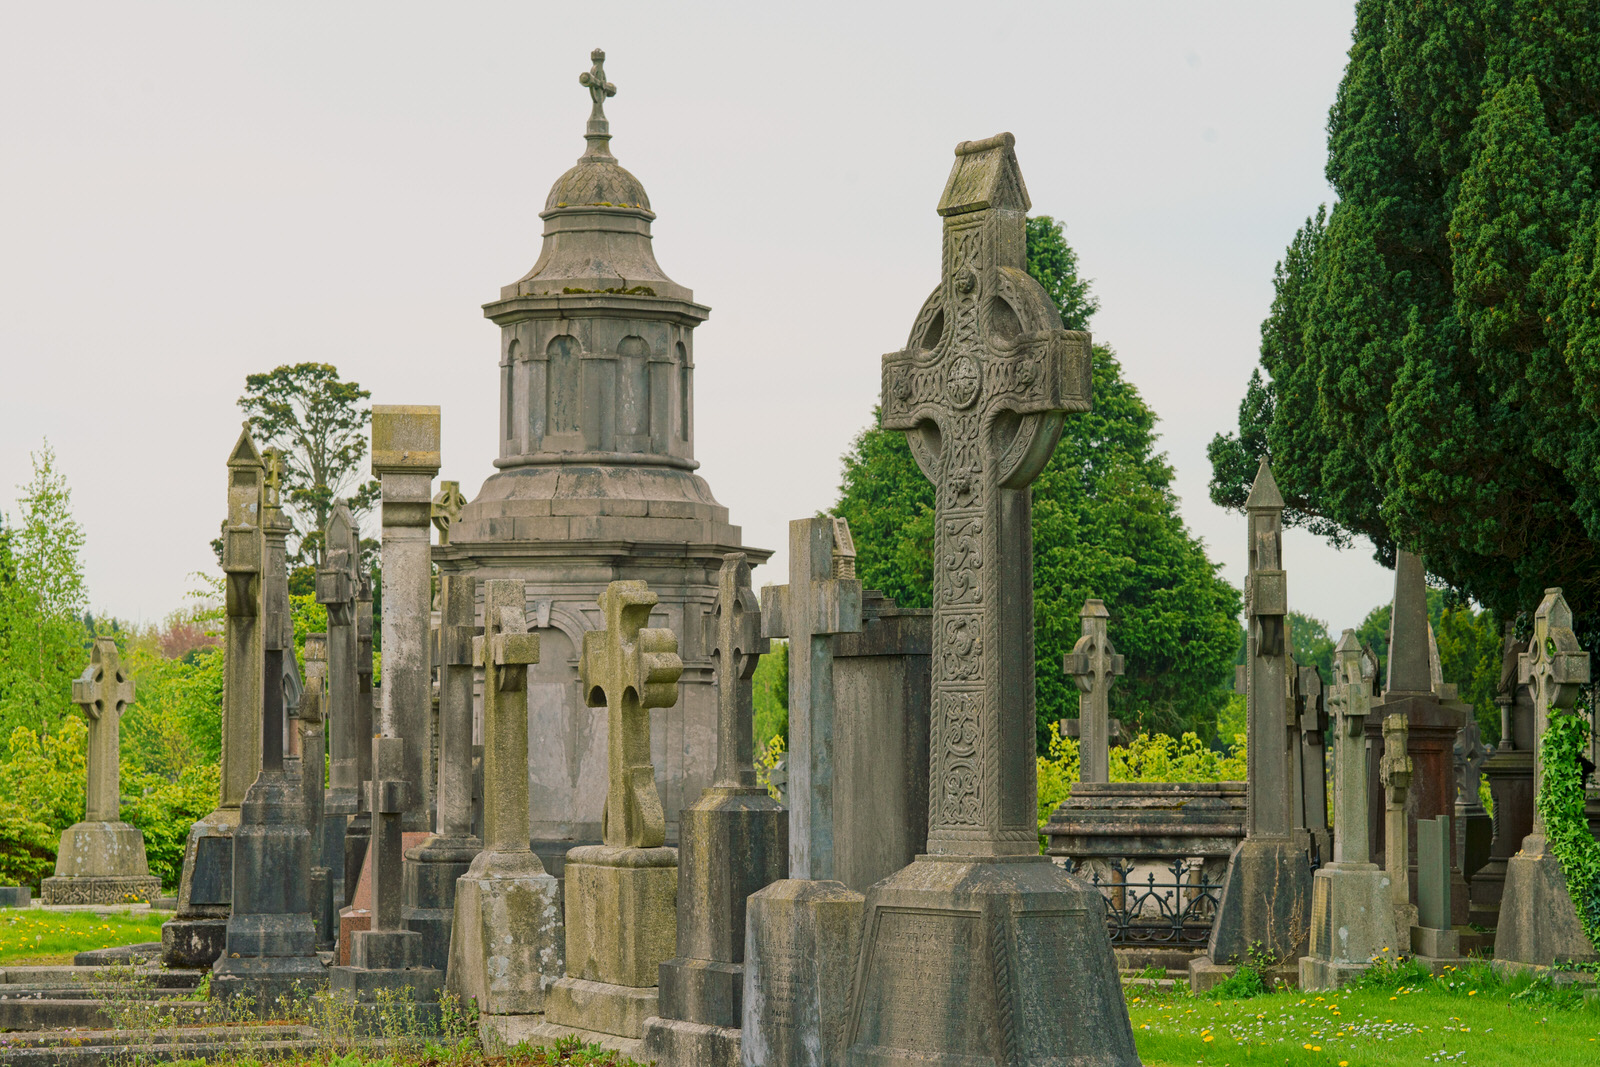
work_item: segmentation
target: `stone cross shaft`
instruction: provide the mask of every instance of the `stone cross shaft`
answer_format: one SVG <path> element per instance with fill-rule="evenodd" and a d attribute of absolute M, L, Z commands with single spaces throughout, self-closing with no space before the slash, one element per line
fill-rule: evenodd
<path fill-rule="evenodd" d="M 649 709 L 671 707 L 677 700 L 677 683 L 682 671 L 677 638 L 669 628 L 646 628 L 651 609 L 659 602 L 643 581 L 612 581 L 598 599 L 606 622 L 605 630 L 584 632 L 579 677 L 588 706 L 608 708 L 608 790 L 602 826 L 604 844 L 614 847 L 655 848 L 665 844 L 665 819 L 651 763 Z"/>
<path fill-rule="evenodd" d="M 355 669 L 357 681 L 354 715 L 354 730 L 356 737 L 356 782 L 359 812 L 370 812 L 366 785 L 372 777 L 370 738 L 374 735 L 373 677 L 374 663 L 372 630 L 373 626 L 372 582 L 369 575 L 362 574 L 357 577 L 356 610 L 356 648 Z"/>
<path fill-rule="evenodd" d="M 1249 540 L 1245 600 L 1247 635 L 1246 679 L 1249 789 L 1247 801 L 1247 836 L 1286 836 L 1292 831 L 1297 783 L 1292 783 L 1294 731 L 1288 705 L 1288 655 L 1284 624 L 1287 613 L 1286 573 L 1283 568 L 1281 534 L 1284 503 L 1266 459 L 1262 457 L 1246 506 Z"/>
<path fill-rule="evenodd" d="M 86 822 L 120 822 L 119 724 L 124 708 L 135 699 L 134 683 L 123 671 L 114 640 L 106 636 L 96 636 L 91 656 L 91 661 L 81 676 L 72 682 L 72 701 L 81 707 L 88 721 Z"/>
<path fill-rule="evenodd" d="M 220 808 L 237 810 L 260 769 L 263 661 L 261 622 L 261 584 L 264 561 L 263 504 L 266 466 L 246 423 L 228 458 L 228 512 L 222 528 L 223 551 L 222 568 L 225 574 L 224 687 L 222 730 Z"/>
<path fill-rule="evenodd" d="M 357 677 L 356 566 L 359 555 L 355 527 L 346 501 L 337 499 L 325 532 L 325 564 L 316 574 L 316 599 L 328 612 L 328 710 L 330 757 L 329 777 L 330 797 L 338 814 L 353 814 L 361 781 L 358 775 L 358 750 L 370 741 L 358 733 L 355 715 L 358 681 Z"/>
<path fill-rule="evenodd" d="M 527 667 L 540 661 L 539 635 L 530 633 L 525 613 L 526 582 L 516 579 L 495 579 L 484 582 L 484 635 L 472 639 L 473 658 L 484 669 L 484 848 L 497 852 L 527 850 L 529 843 L 528 729 L 526 689 Z M 471 585 L 465 595 L 468 606 L 466 617 L 470 619 Z M 470 809 L 470 783 L 467 801 Z"/>
<path fill-rule="evenodd" d="M 1334 862 L 1341 864 L 1367 864 L 1369 855 L 1366 745 L 1364 726 L 1371 707 L 1371 685 L 1362 672 L 1362 647 L 1353 629 L 1345 629 L 1336 648 L 1334 692 L 1338 698 L 1335 704 L 1336 815 L 1334 849 Z"/>
<path fill-rule="evenodd" d="M 262 507 L 265 550 L 261 586 L 262 619 L 261 626 L 265 665 L 265 692 L 273 695 L 263 703 L 261 765 L 263 771 L 281 771 L 284 766 L 287 736 L 287 717 L 297 709 L 299 697 L 299 673 L 295 661 L 292 620 L 289 604 L 286 541 L 292 525 L 282 510 L 279 489 L 282 458 L 278 449 L 265 452 L 267 474 Z"/>
<path fill-rule="evenodd" d="M 920 311 L 905 348 L 882 357 L 882 426 L 904 431 L 918 466 L 935 487 L 933 686 L 930 736 L 931 786 L 928 852 L 972 857 L 1037 853 L 1031 516 L 1030 486 L 1055 450 L 1065 413 L 1091 408 L 1090 338 L 1086 333 L 1064 330 L 1052 299 L 1026 271 L 1025 222 L 1029 202 L 1009 134 L 962 144 L 937 210 L 943 218 L 942 282 Z"/>
<path fill-rule="evenodd" d="M 324 866 L 322 853 L 323 837 L 324 791 L 323 772 L 326 738 L 325 732 L 328 655 L 327 635 L 323 633 L 308 634 L 304 643 L 305 672 L 304 687 L 297 718 L 302 792 L 307 826 L 310 838 L 310 867 Z"/>
<path fill-rule="evenodd" d="M 844 573 L 853 570 L 854 548 L 847 521 L 838 517 L 791 520 L 789 534 L 789 584 L 762 589 L 761 622 L 763 637 L 788 639 L 790 748 L 788 759 L 788 782 L 784 792 L 790 808 L 789 843 L 791 878 L 825 880 L 836 877 L 834 842 L 834 751 L 835 689 L 833 677 L 833 635 L 862 630 L 862 582 Z"/>
<path fill-rule="evenodd" d="M 440 838 L 470 838 L 473 831 L 472 793 L 473 677 L 477 656 L 474 620 L 476 583 L 471 576 L 446 574 L 439 577 L 440 628 L 439 635 L 440 708 L 439 723 L 438 790 L 436 832 Z M 534 660 L 537 660 L 537 639 L 534 635 Z M 495 671 L 505 669 L 499 664 L 490 664 Z"/>
<path fill-rule="evenodd" d="M 1108 611 L 1100 599 L 1088 599 L 1081 612 L 1082 635 L 1071 652 L 1064 656 L 1064 670 L 1074 678 L 1081 693 L 1079 718 L 1080 758 L 1080 782 L 1109 783 L 1109 691 L 1116 679 L 1124 674 L 1124 657 L 1117 653 L 1107 634 Z"/>
<path fill-rule="evenodd" d="M 1390 877 L 1392 898 L 1397 906 L 1404 907 L 1410 903 L 1409 876 L 1409 845 L 1406 804 L 1413 770 L 1413 762 L 1407 751 L 1409 728 L 1405 714 L 1386 715 L 1383 724 L 1384 751 L 1380 763 L 1380 778 L 1385 788 L 1385 868 Z"/>
<path fill-rule="evenodd" d="M 1541 738 L 1547 732 L 1553 713 L 1569 710 L 1574 706 L 1582 688 L 1589 684 L 1591 675 L 1590 655 L 1581 649 L 1572 627 L 1572 615 L 1560 588 L 1548 588 L 1535 613 L 1533 633 L 1527 651 L 1520 654 L 1518 660 L 1518 683 L 1529 686 L 1535 709 L 1535 738 Z M 1542 790 L 1543 775 L 1542 756 L 1536 756 L 1534 764 L 1534 785 L 1536 798 Z M 1545 828 L 1536 800 L 1531 838 L 1543 839 Z M 1536 848 L 1523 847 L 1530 853 L 1543 852 L 1542 844 Z"/>
<path fill-rule="evenodd" d="M 751 570 L 744 552 L 726 553 L 719 577 L 717 601 L 710 617 L 706 643 L 716 667 L 718 690 L 718 743 L 715 775 L 711 789 L 724 793 L 765 793 L 758 783 L 752 757 L 753 675 L 761 656 L 769 650 L 769 640 L 761 635 L 762 608 L 751 586 Z"/>
<path fill-rule="evenodd" d="M 403 892 L 403 815 L 410 808 L 414 787 L 405 777 L 404 738 L 377 736 L 372 739 L 373 778 L 370 799 L 374 823 L 372 830 L 372 930 L 400 930 Z"/>

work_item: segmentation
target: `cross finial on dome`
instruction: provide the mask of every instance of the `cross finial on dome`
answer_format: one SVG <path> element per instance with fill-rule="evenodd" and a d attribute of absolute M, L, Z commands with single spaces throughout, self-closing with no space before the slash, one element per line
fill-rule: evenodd
<path fill-rule="evenodd" d="M 609 127 L 603 108 L 605 99 L 616 95 L 616 86 L 605 79 L 604 63 L 605 51 L 596 47 L 591 53 L 592 66 L 589 71 L 581 73 L 579 79 L 580 84 L 588 88 L 593 104 L 585 135 L 589 144 L 585 155 L 589 157 L 612 158 L 607 145 L 610 138 Z"/>

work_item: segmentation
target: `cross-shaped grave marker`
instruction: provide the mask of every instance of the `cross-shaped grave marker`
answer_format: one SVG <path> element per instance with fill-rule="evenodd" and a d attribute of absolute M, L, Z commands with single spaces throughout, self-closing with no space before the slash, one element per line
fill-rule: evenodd
<path fill-rule="evenodd" d="M 484 848 L 491 852 L 522 851 L 528 849 L 528 732 L 526 690 L 527 666 L 540 662 L 540 636 L 530 633 L 525 614 L 526 582 L 515 579 L 497 579 L 484 582 L 484 635 L 473 638 L 473 658 L 484 670 Z"/>
<path fill-rule="evenodd" d="M 752 756 L 753 675 L 761 656 L 769 652 L 770 642 L 761 632 L 761 605 L 750 585 L 750 568 L 745 553 L 726 553 L 719 576 L 718 597 L 709 621 L 706 643 L 716 666 L 718 685 L 718 744 L 715 774 L 711 789 L 720 792 L 765 793 L 758 784 Z"/>
<path fill-rule="evenodd" d="M 1346 628 L 1336 648 L 1335 683 L 1329 698 L 1335 709 L 1336 831 L 1333 849 L 1334 862 L 1342 864 L 1367 864 L 1369 860 L 1365 720 L 1370 711 L 1372 694 L 1369 680 L 1363 676 L 1363 649 L 1353 630 Z"/>
<path fill-rule="evenodd" d="M 649 709 L 671 707 L 677 700 L 677 683 L 683 669 L 676 636 L 670 629 L 644 627 L 659 598 L 641 581 L 612 581 L 598 599 L 607 625 L 604 630 L 584 632 L 579 676 L 588 706 L 608 709 L 608 792 L 603 815 L 603 840 L 608 847 L 655 848 L 665 844 L 665 820 L 651 762 Z"/>
<path fill-rule="evenodd" d="M 119 759 L 119 726 L 122 713 L 135 696 L 134 682 L 123 672 L 114 639 L 99 635 L 95 640 L 90 663 L 81 676 L 72 682 L 72 701 L 82 708 L 88 720 L 86 822 L 120 822 Z"/>
<path fill-rule="evenodd" d="M 1080 756 L 1080 782 L 1109 782 L 1109 690 L 1124 673 L 1124 657 L 1117 653 L 1107 633 L 1109 613 L 1100 599 L 1088 599 L 1081 610 L 1082 635 L 1064 659 L 1064 671 L 1074 678 L 1081 692 L 1079 720 Z"/>
<path fill-rule="evenodd" d="M 1566 711 L 1574 706 L 1581 688 L 1590 682 L 1590 654 L 1582 650 L 1572 627 L 1572 615 L 1560 588 L 1548 588 L 1535 614 L 1533 633 L 1527 651 L 1518 656 L 1518 682 L 1529 686 L 1535 709 L 1535 738 L 1542 738 L 1549 728 L 1552 713 Z M 1526 853 L 1543 853 L 1545 826 L 1536 801 L 1532 832 L 1522 848 Z M 1541 752 L 1534 762 L 1535 797 L 1541 792 L 1544 772 Z"/>
<path fill-rule="evenodd" d="M 450 531 L 458 520 L 467 502 L 460 490 L 458 481 L 442 480 L 440 484 L 440 491 L 433 497 L 430 510 L 431 520 L 439 534 L 439 545 L 450 545 Z"/>

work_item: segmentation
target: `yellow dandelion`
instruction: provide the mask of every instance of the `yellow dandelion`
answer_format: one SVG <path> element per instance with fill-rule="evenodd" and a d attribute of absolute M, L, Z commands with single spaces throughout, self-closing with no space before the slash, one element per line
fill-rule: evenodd
<path fill-rule="evenodd" d="M 1471 990 L 1468 994 L 1469 996 L 1473 996 L 1477 995 L 1478 990 Z M 313 786 L 315 783 L 313 779 Z"/>
<path fill-rule="evenodd" d="M 1209 1034 L 1203 1035 L 1203 1041 L 1210 1044 L 1214 1039 L 1213 1035 Z M 313 781 L 313 785 L 315 784 Z"/>

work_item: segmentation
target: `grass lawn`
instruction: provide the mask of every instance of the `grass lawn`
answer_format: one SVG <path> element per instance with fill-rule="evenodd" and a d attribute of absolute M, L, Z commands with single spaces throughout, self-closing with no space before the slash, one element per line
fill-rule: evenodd
<path fill-rule="evenodd" d="M 1239 999 L 1129 992 L 1130 1013 L 1139 1053 L 1146 1067 L 1227 1067 L 1240 1064 L 1316 1065 L 1323 1067 L 1443 1063 L 1484 1067 L 1501 1064 L 1534 1067 L 1600 1064 L 1600 1002 L 1583 1000 L 1581 993 L 1522 978 L 1502 983 L 1481 963 L 1433 980 L 1405 967 L 1389 971 L 1385 984 L 1321 995 L 1287 991 Z"/>
<path fill-rule="evenodd" d="M 81 951 L 161 940 L 160 926 L 170 916 L 170 912 L 48 912 L 38 909 L 0 909 L 0 965 L 47 964 L 70 964 L 74 955 Z"/>

